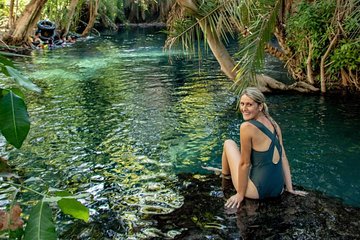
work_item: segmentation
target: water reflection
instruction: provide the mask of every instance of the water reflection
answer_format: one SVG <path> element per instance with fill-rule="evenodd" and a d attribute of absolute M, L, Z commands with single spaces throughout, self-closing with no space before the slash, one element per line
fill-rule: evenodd
<path fill-rule="evenodd" d="M 90 193 L 89 198 L 83 200 L 91 209 L 92 221 L 106 222 L 110 214 L 118 226 L 107 223 L 102 231 L 111 231 L 110 235 L 116 238 L 130 237 L 141 238 L 152 236 L 176 236 L 182 229 L 169 228 L 166 232 L 159 232 L 156 222 L 147 216 L 169 213 L 183 205 L 184 199 L 177 188 L 178 172 L 205 173 L 200 166 L 205 164 L 219 167 L 222 143 L 227 138 L 238 139 L 238 127 L 242 120 L 239 114 L 235 111 L 236 99 L 229 91 L 231 84 L 220 72 L 215 60 L 203 61 L 200 71 L 196 60 L 173 59 L 173 64 L 169 63 L 167 53 L 162 52 L 163 34 L 139 30 L 139 32 L 126 32 L 86 42 L 78 42 L 76 47 L 46 52 L 35 52 L 33 58 L 20 66 L 45 90 L 42 96 L 30 96 L 28 101 L 32 124 L 29 136 L 21 150 L 5 149 L 4 141 L 0 141 L 0 155 L 7 155 L 11 162 L 23 171 L 23 177 L 38 176 L 54 187 L 67 189 L 75 193 Z M 319 190 L 342 198 L 349 203 L 358 205 L 360 180 L 356 176 L 359 165 L 357 159 L 360 146 L 359 136 L 353 132 L 360 127 L 358 102 L 327 99 L 311 96 L 269 95 L 270 109 L 274 117 L 282 125 L 288 154 L 293 170 L 294 183 L 306 187 Z M 224 228 L 222 224 L 214 222 L 205 225 L 210 228 Z M 64 232 L 69 220 L 61 217 Z M 277 74 L 272 66 L 270 72 Z"/>

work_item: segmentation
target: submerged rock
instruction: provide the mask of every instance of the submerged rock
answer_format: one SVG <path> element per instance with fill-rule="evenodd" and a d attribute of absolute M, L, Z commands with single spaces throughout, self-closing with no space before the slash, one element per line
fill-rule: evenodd
<path fill-rule="evenodd" d="M 360 209 L 345 205 L 338 199 L 328 197 L 316 191 L 310 191 L 306 197 L 296 196 L 285 192 L 280 198 L 263 201 L 253 200 L 245 200 L 240 209 L 226 210 L 224 206 L 226 198 L 221 190 L 221 181 L 217 175 L 199 175 L 181 174 L 179 178 L 179 188 L 185 198 L 184 205 L 170 214 L 155 216 L 151 217 L 157 221 L 157 227 L 166 237 L 170 231 L 179 230 L 174 239 L 360 239 Z M 234 192 L 227 192 L 226 197 Z"/>

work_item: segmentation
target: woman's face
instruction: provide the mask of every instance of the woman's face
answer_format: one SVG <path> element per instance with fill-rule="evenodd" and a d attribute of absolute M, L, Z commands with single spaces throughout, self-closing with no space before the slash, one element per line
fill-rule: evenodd
<path fill-rule="evenodd" d="M 242 96 L 240 100 L 240 111 L 242 114 L 243 118 L 245 121 L 253 119 L 256 119 L 258 115 L 261 111 L 260 106 L 261 108 L 261 104 L 256 103 L 256 102 L 245 94 L 245 95 Z"/>

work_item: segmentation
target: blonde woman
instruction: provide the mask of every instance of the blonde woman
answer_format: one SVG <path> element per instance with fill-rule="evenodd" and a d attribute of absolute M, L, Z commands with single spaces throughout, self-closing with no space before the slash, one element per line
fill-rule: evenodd
<path fill-rule="evenodd" d="M 231 176 L 232 181 L 237 193 L 229 198 L 225 205 L 227 208 L 239 207 L 244 198 L 259 199 L 271 198 L 280 196 L 284 189 L 293 194 L 304 196 L 307 193 L 303 191 L 296 191 L 293 189 L 290 169 L 283 145 L 281 130 L 278 124 L 272 118 L 269 114 L 263 93 L 257 88 L 251 87 L 246 89 L 241 93 L 240 104 L 240 111 L 245 121 L 240 125 L 240 151 L 237 145 L 233 140 L 226 140 L 224 144 L 222 156 L 222 173 L 224 177 Z"/>

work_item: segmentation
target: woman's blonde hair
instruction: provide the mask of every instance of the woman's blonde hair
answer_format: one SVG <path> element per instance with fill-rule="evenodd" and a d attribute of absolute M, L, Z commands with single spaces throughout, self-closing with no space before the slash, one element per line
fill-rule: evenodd
<path fill-rule="evenodd" d="M 268 107 L 266 103 L 266 99 L 264 95 L 258 88 L 254 87 L 249 87 L 245 89 L 242 92 L 240 97 L 244 95 L 246 95 L 254 101 L 259 104 L 262 104 L 263 106 L 262 112 L 263 112 L 265 116 L 269 119 L 272 124 L 273 124 L 274 128 L 276 128 L 276 123 L 272 117 L 270 116 Z"/>

